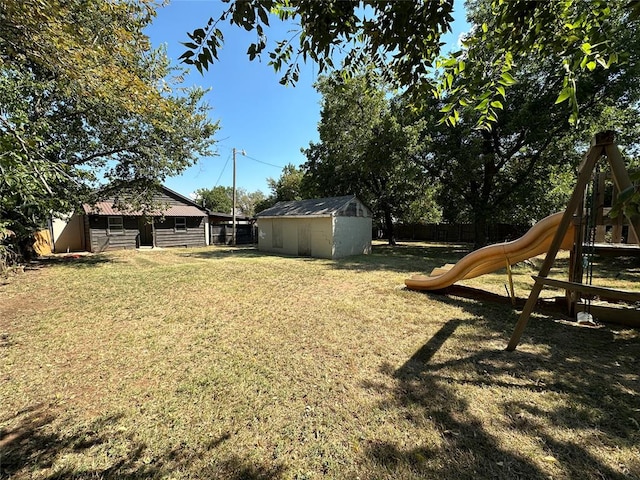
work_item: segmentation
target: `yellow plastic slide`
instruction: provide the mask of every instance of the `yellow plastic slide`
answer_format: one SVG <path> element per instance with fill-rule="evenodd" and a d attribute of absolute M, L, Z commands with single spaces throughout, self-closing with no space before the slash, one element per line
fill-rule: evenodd
<path fill-rule="evenodd" d="M 405 284 L 408 288 L 418 290 L 436 290 L 445 288 L 460 280 L 469 279 L 501 269 L 506 267 L 507 261 L 510 265 L 547 252 L 564 213 L 556 213 L 545 218 L 536 224 L 522 237 L 513 241 L 486 246 L 470 253 L 453 265 L 449 264 L 433 270 L 430 276 L 422 275 L 415 275 L 405 280 Z M 567 250 L 572 248 L 574 240 L 574 227 L 571 223 L 564 237 L 561 248 Z"/>

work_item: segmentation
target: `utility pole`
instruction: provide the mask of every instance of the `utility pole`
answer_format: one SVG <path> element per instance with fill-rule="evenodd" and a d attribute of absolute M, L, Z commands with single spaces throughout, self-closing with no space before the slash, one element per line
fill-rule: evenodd
<path fill-rule="evenodd" d="M 233 189 L 232 210 L 232 245 L 236 247 L 236 149 L 234 146 L 233 151 L 233 186 L 232 191 Z M 247 155 L 243 149 L 240 153 L 243 155 Z"/>

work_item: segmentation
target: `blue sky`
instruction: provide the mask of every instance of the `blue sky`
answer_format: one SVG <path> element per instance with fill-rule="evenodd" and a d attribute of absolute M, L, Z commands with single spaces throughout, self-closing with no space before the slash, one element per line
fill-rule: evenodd
<path fill-rule="evenodd" d="M 237 186 L 250 191 L 260 190 L 268 194 L 267 177 L 278 178 L 285 164 L 301 165 L 306 159 L 299 150 L 318 140 L 317 125 L 320 118 L 320 96 L 313 87 L 317 74 L 317 67 L 312 64 L 302 65 L 300 79 L 296 87 L 285 87 L 279 84 L 281 73 L 275 73 L 267 63 L 268 55 L 261 61 L 249 61 L 246 52 L 250 43 L 255 40 L 255 32 L 247 32 L 237 27 L 226 24 L 221 29 L 225 35 L 225 42 L 219 53 L 219 60 L 201 75 L 192 67 L 186 82 L 211 89 L 205 97 L 212 108 L 210 117 L 220 122 L 220 129 L 216 135 L 218 155 L 202 159 L 179 176 L 166 179 L 165 184 L 170 188 L 187 196 L 196 189 L 232 185 L 232 149 L 245 150 L 247 157 L 237 154 Z M 228 5 L 218 0 L 173 0 L 168 6 L 159 8 L 154 23 L 145 30 L 155 48 L 165 43 L 170 58 L 176 65 L 185 48 L 181 43 L 188 41 L 187 33 L 204 26 L 210 17 L 217 18 Z M 459 35 L 467 29 L 461 2 L 456 2 L 454 31 L 442 40 L 455 47 Z M 274 18 L 271 26 L 266 32 L 270 42 L 286 38 L 291 27 L 283 24 Z"/>

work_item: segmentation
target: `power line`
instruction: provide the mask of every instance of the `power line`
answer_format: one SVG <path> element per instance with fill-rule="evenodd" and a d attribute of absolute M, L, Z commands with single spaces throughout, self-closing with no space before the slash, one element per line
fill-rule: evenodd
<path fill-rule="evenodd" d="M 222 170 L 214 186 L 214 188 L 217 187 L 220 180 L 225 170 L 231 156 L 231 153 L 230 153 L 227 158 L 224 165 Z"/>
<path fill-rule="evenodd" d="M 259 163 L 270 166 L 275 168 L 284 169 L 284 167 L 280 165 L 276 165 L 268 162 L 263 161 L 247 155 L 243 150 L 243 156 L 258 163 Z M 222 147 L 226 149 L 229 149 L 230 153 L 232 151 L 232 147 L 222 144 L 219 143 L 217 146 Z M 228 163 L 228 159 L 227 157 L 227 161 Z"/>
<path fill-rule="evenodd" d="M 282 166 L 277 165 L 262 161 L 244 154 L 244 158 L 245 157 L 256 162 L 267 165 L 273 167 L 281 169 L 285 168 Z"/>

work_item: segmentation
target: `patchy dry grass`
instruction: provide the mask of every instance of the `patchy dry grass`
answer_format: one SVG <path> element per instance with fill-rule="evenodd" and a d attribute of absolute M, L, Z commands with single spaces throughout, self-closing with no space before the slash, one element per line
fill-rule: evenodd
<path fill-rule="evenodd" d="M 584 329 L 557 322 L 563 315 L 536 312 L 516 353 L 503 351 L 519 313 L 506 304 L 404 290 L 403 278 L 461 258 L 462 248 L 408 243 L 393 249 L 378 244 L 373 255 L 333 261 L 265 256 L 252 249 L 221 248 L 112 253 L 59 262 L 18 277 L 0 288 L 0 476 L 22 479 L 85 478 L 373 479 L 464 478 L 578 478 L 595 479 L 640 478 L 640 332 L 618 328 Z M 606 262 L 600 270 L 619 288 L 637 288 L 640 277 L 639 261 L 629 260 L 622 267 Z M 468 281 L 467 285 L 504 295 L 505 274 L 499 273 Z M 535 269 L 524 264 L 515 269 L 516 294 L 526 298 Z"/>

